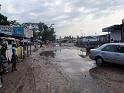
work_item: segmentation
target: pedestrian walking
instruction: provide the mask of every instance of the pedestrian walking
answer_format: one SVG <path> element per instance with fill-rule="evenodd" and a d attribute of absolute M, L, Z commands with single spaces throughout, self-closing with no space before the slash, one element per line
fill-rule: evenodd
<path fill-rule="evenodd" d="M 60 40 L 59 45 L 61 48 L 61 42 Z"/>
<path fill-rule="evenodd" d="M 12 72 L 17 70 L 16 67 L 17 60 L 16 49 L 16 44 L 13 44 L 12 47 L 12 60 L 11 58 L 12 66 Z"/>
<path fill-rule="evenodd" d="M 89 40 L 88 40 L 86 48 L 86 55 L 89 55 L 91 44 Z"/>
<path fill-rule="evenodd" d="M 43 47 L 43 43 L 41 41 L 40 43 L 40 47 Z"/>

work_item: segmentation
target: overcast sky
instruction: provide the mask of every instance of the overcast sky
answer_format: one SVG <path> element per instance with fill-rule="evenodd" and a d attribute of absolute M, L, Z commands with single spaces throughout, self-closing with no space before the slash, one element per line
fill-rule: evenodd
<path fill-rule="evenodd" d="M 75 36 L 80 35 L 86 35 L 105 34 L 103 33 L 102 32 L 102 28 L 116 24 L 121 24 L 122 20 L 124 17 L 124 0 L 0 0 L 0 4 L 2 4 L 1 12 L 5 15 L 10 19 L 13 20 L 17 20 L 22 23 L 23 22 L 44 22 L 49 25 L 53 23 L 58 36 L 64 36 L 71 35 Z"/>

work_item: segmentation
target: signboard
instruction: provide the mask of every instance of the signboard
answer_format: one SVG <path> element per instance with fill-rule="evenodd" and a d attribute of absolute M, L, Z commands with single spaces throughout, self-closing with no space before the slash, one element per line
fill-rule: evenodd
<path fill-rule="evenodd" d="M 2 33 L 8 35 L 12 35 L 13 30 L 12 26 L 0 26 L 0 33 Z"/>
<path fill-rule="evenodd" d="M 24 37 L 24 28 L 19 26 L 15 27 L 13 27 L 13 33 L 12 34 L 13 36 Z"/>
<path fill-rule="evenodd" d="M 33 37 L 33 33 L 32 29 L 26 28 L 24 29 L 25 37 L 29 38 Z"/>

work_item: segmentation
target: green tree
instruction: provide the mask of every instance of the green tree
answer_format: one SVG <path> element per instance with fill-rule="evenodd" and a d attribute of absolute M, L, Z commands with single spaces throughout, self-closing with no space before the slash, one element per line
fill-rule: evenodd
<path fill-rule="evenodd" d="M 0 25 L 9 25 L 9 21 L 7 21 L 7 17 L 3 15 L 0 13 Z"/>
<path fill-rule="evenodd" d="M 41 22 L 40 23 L 23 23 L 23 25 L 29 26 L 30 25 L 34 26 L 33 28 L 33 39 L 37 40 L 36 39 L 39 39 L 43 41 L 49 40 L 49 41 L 55 41 L 56 38 L 55 31 L 53 27 L 53 24 L 52 23 L 50 27 L 44 23 Z M 38 26 L 38 28 L 36 28 Z M 35 26 L 36 26 L 36 27 Z"/>
<path fill-rule="evenodd" d="M 46 24 L 42 23 L 39 23 L 38 27 L 39 25 L 39 32 L 40 30 L 39 34 L 42 38 L 42 41 L 46 41 L 47 40 L 51 41 L 55 41 L 56 37 L 54 29 L 52 26 L 52 24 L 49 28 Z"/>

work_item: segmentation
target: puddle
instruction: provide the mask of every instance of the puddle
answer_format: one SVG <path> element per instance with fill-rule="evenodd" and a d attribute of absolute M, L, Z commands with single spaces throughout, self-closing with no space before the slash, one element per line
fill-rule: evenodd
<path fill-rule="evenodd" d="M 55 54 L 54 51 L 44 51 L 40 53 L 40 56 L 50 57 L 55 58 Z"/>
<path fill-rule="evenodd" d="M 88 59 L 84 57 L 87 57 L 86 52 L 83 52 L 77 49 L 61 49 L 61 51 L 59 50 L 56 51 L 56 54 L 55 59 L 60 62 L 57 63 L 63 68 L 63 70 L 69 77 L 73 82 L 72 81 L 73 90 L 75 90 L 71 93 L 90 93 L 91 90 L 92 92 L 93 93 L 105 93 L 99 86 L 96 81 L 96 79 L 95 79 L 90 75 L 89 70 L 95 67 L 96 67 L 92 61 L 86 60 Z M 93 86 L 96 85 L 98 86 Z M 97 91 L 99 92 L 96 92 Z"/>

